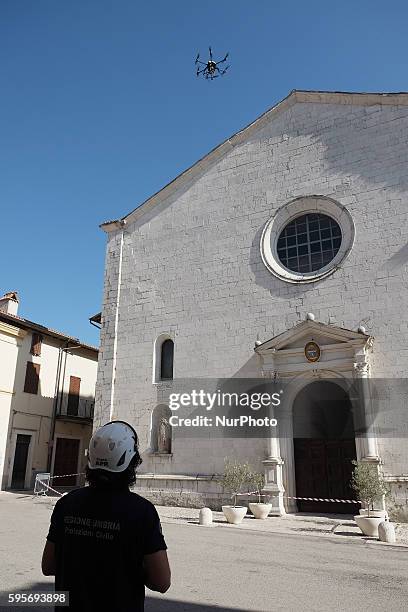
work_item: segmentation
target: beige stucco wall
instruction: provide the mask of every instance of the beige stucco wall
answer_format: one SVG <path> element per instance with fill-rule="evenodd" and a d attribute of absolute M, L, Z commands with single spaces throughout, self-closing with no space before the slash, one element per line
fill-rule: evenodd
<path fill-rule="evenodd" d="M 0 337 L 0 388 L 4 388 L 9 393 L 0 393 L 1 418 L 0 427 L 0 457 L 3 457 L 3 466 L 0 462 L 2 478 L 2 488 L 7 488 L 11 484 L 16 438 L 18 433 L 32 435 L 27 468 L 26 486 L 32 485 L 35 473 L 39 471 L 47 471 L 47 467 L 56 384 L 59 350 L 66 345 L 66 341 L 44 335 L 41 350 L 41 355 L 37 357 L 31 355 L 32 332 L 28 331 L 17 346 L 16 341 L 7 341 Z M 63 391 L 61 412 L 65 412 L 68 398 L 70 375 L 81 378 L 79 410 L 93 402 L 97 365 L 97 355 L 95 351 L 84 349 L 77 349 L 68 354 L 65 350 L 62 355 L 61 383 L 60 387 Z M 83 464 L 82 457 L 91 435 L 92 425 L 84 423 L 70 423 L 57 418 L 55 432 L 58 436 L 77 437 L 81 440 L 79 454 L 81 455 L 79 463 L 82 470 Z M 27 365 L 29 361 L 40 364 L 39 386 L 37 394 L 23 392 Z"/>
<path fill-rule="evenodd" d="M 7 450 L 7 444 L 11 406 L 13 398 L 14 388 L 14 383 L 16 368 L 19 346 L 21 345 L 25 332 L 13 326 L 0 322 L 0 475 L 3 474 L 6 460 Z"/>

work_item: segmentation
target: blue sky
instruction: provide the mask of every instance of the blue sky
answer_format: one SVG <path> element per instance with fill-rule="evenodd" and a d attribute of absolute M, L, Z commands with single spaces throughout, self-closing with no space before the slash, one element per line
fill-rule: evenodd
<path fill-rule="evenodd" d="M 98 343 L 98 332 L 89 325 L 88 318 L 101 309 L 105 237 L 98 224 L 124 215 L 224 139 L 243 127 L 294 89 L 312 89 L 374 91 L 408 91 L 407 3 L 402 1 L 327 1 L 220 0 L 216 1 L 154 0 L 147 2 L 124 0 L 0 0 L 0 81 L 1 85 L 0 142 L 0 189 L 2 257 L 0 291 L 18 290 L 21 300 L 19 314 L 92 343 Z M 205 56 L 209 43 L 218 57 L 230 51 L 230 70 L 224 78 L 209 82 L 195 78 L 194 61 L 198 49 Z"/>

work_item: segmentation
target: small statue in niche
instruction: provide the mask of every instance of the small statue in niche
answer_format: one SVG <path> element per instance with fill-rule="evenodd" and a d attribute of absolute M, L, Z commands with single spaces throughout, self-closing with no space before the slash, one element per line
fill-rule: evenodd
<path fill-rule="evenodd" d="M 160 421 L 158 429 L 158 442 L 157 447 L 159 453 L 164 453 L 169 454 L 171 451 L 171 428 L 169 423 L 167 419 L 163 417 Z"/>

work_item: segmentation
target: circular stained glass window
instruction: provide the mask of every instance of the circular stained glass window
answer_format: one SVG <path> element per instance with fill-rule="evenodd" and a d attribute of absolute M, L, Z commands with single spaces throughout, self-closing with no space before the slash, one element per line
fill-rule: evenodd
<path fill-rule="evenodd" d="M 278 257 L 282 265 L 287 269 L 301 274 L 313 272 L 322 269 L 334 259 L 340 248 L 342 237 L 340 226 L 335 220 L 327 215 L 319 213 L 308 213 L 296 218 L 286 225 L 280 234 L 276 245 Z"/>

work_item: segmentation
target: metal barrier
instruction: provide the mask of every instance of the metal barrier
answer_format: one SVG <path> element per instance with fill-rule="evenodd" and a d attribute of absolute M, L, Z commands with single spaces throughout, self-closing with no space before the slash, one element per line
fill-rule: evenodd
<path fill-rule="evenodd" d="M 64 494 L 50 486 L 50 482 L 58 478 L 63 478 L 71 476 L 79 476 L 85 473 L 68 474 L 52 476 L 50 473 L 37 473 L 34 486 L 34 495 L 47 495 L 48 491 L 52 491 L 62 497 Z"/>
<path fill-rule="evenodd" d="M 47 491 L 47 487 L 49 486 L 51 477 L 50 473 L 37 473 L 36 476 L 34 487 L 34 494 L 37 495 L 46 495 Z"/>

